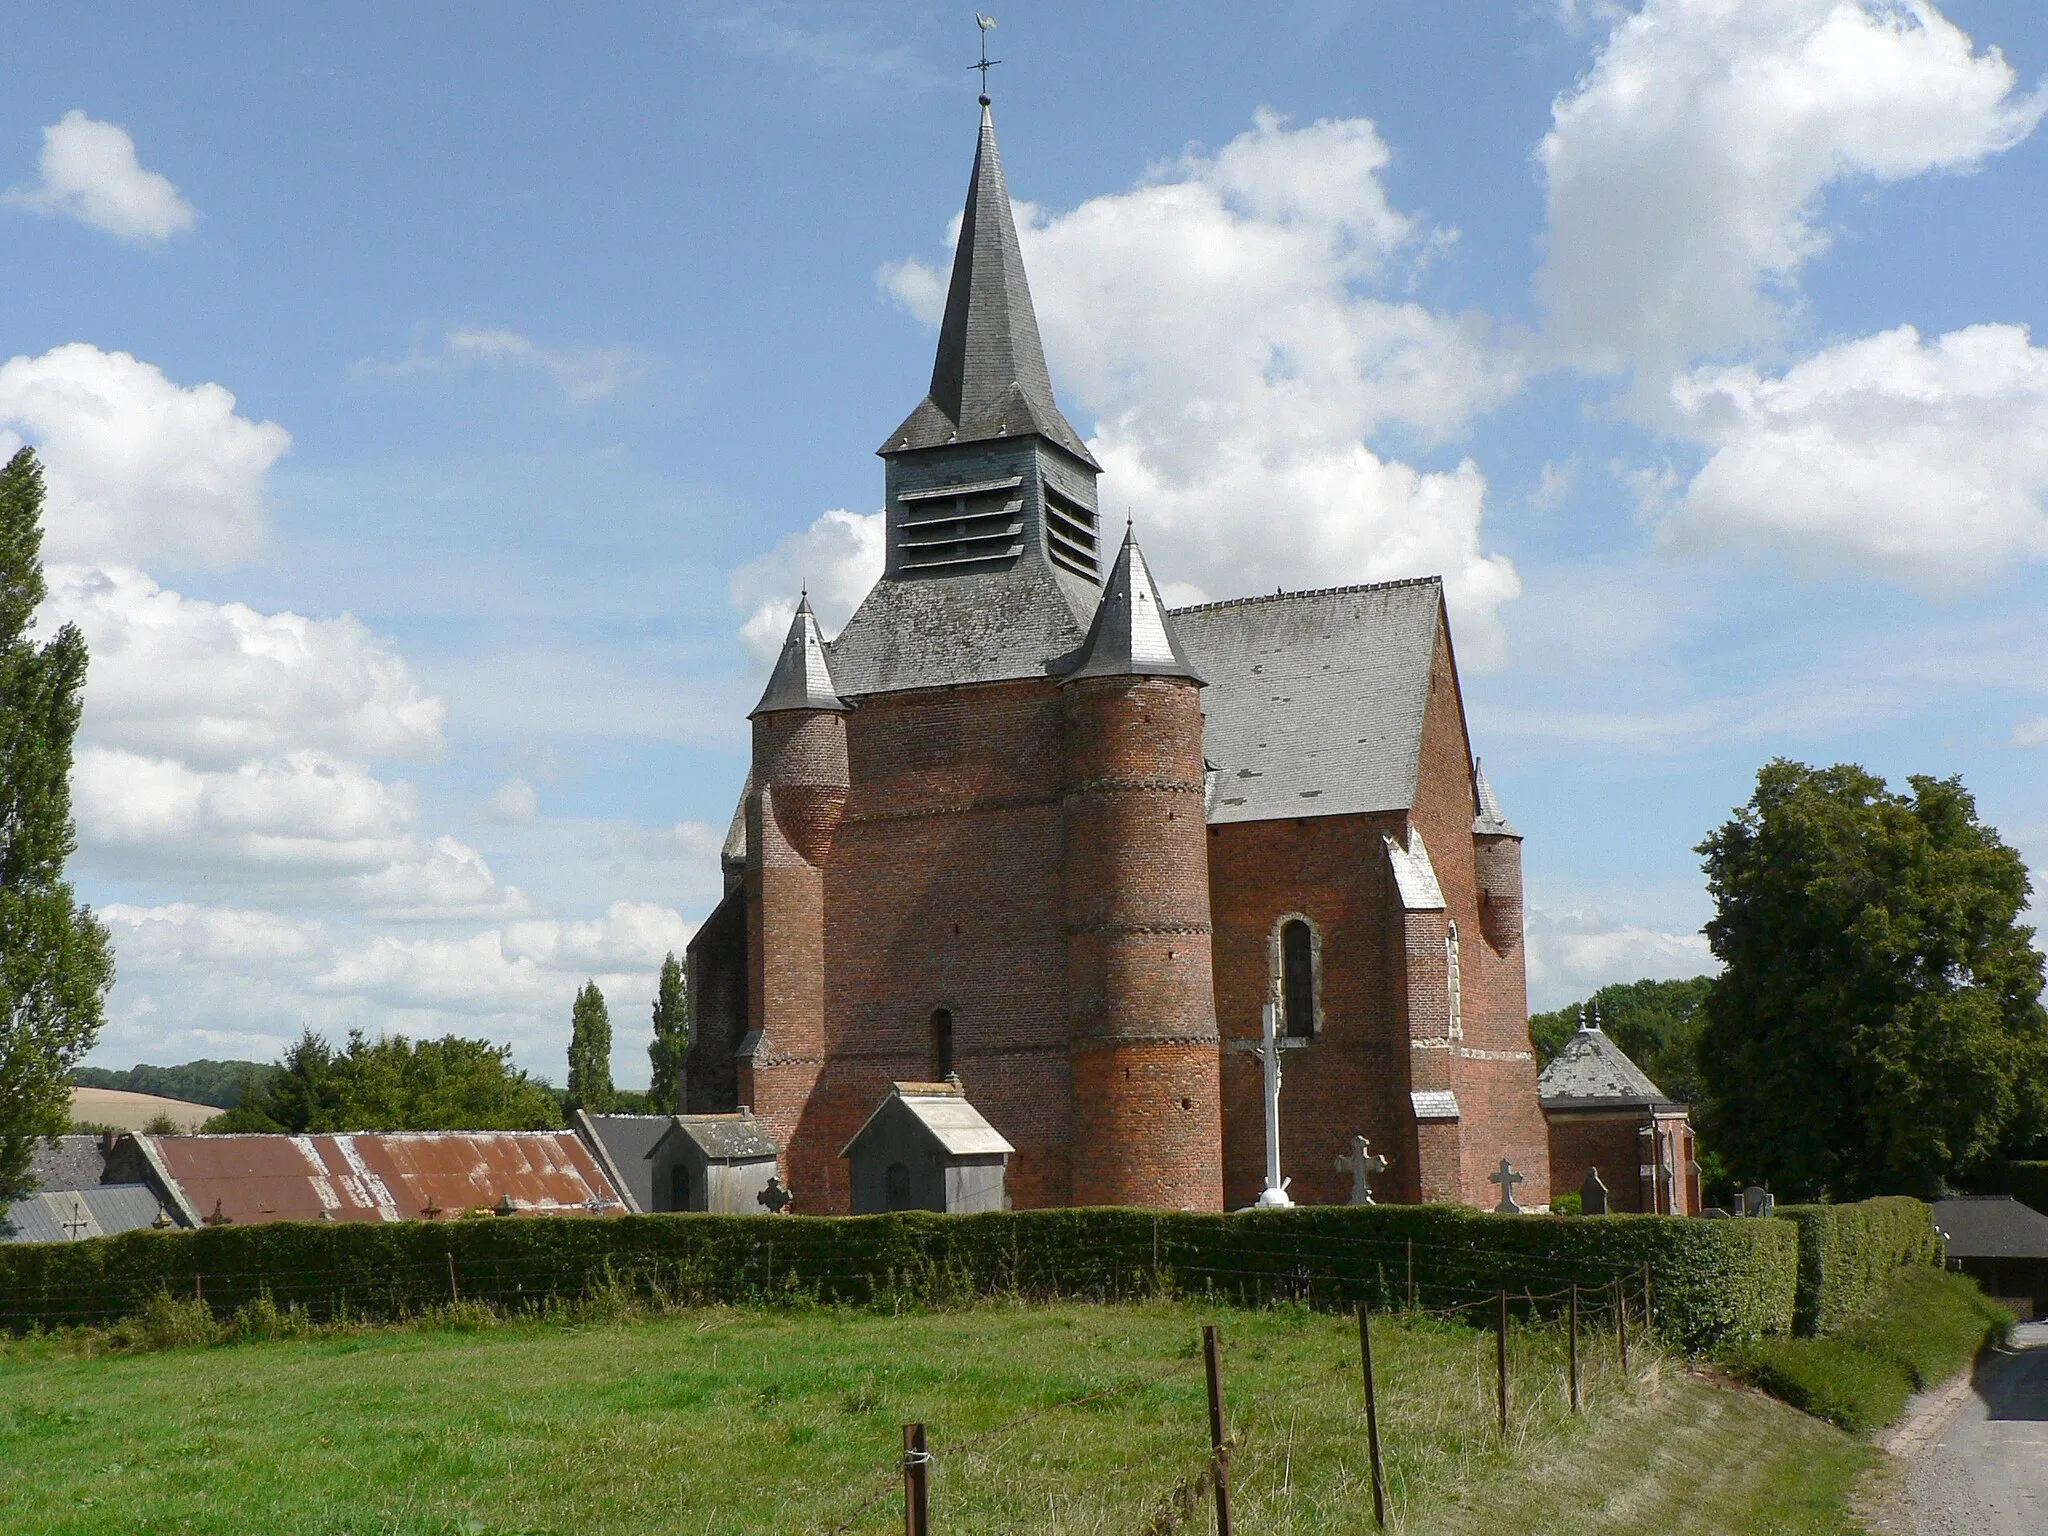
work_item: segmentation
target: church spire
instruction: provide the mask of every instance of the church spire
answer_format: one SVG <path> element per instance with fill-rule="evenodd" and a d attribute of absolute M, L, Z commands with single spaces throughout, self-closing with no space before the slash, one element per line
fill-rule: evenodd
<path fill-rule="evenodd" d="M 848 707 L 838 695 L 830 671 L 820 630 L 806 593 L 801 599 L 762 698 L 749 717 L 784 711 L 845 711 Z"/>
<path fill-rule="evenodd" d="M 1132 530 L 1127 526 L 1126 536 L 1106 584 L 1078 662 L 1062 676 L 1062 682 L 1091 677 L 1146 676 L 1178 676 L 1200 681 L 1173 632 L 1171 622 Z"/>
<path fill-rule="evenodd" d="M 928 395 L 881 448 L 883 456 L 912 450 L 1031 434 L 1042 436 L 1094 469 L 1098 466 L 1055 402 L 1021 253 L 990 110 L 984 96 L 977 146 Z"/>

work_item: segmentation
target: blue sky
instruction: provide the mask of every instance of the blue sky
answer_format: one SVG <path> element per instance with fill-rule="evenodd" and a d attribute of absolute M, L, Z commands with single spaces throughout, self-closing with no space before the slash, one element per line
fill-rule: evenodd
<path fill-rule="evenodd" d="M 0 432 L 37 444 L 51 471 L 49 619 L 83 623 L 96 654 L 78 765 L 79 885 L 110 921 L 122 964 L 99 1062 L 272 1054 L 303 1026 L 488 1034 L 559 1077 L 573 990 L 594 974 L 612 1000 L 620 1081 L 641 1082 L 653 970 L 716 899 L 716 850 L 745 766 L 745 715 L 799 579 L 835 627 L 878 568 L 879 440 L 924 391 L 937 286 L 973 147 L 972 11 L 880 3 L 619 8 L 42 8 L 15 18 L 0 74 Z M 2038 871 L 2048 864 L 2048 352 L 2038 348 L 2048 13 L 2008 0 L 1911 7 L 1878 0 L 1478 0 L 1329 4 L 1037 5 L 999 13 L 992 93 L 1056 383 L 1171 593 L 1193 598 L 1440 572 L 1448 581 L 1476 747 L 1527 842 L 1533 1001 L 1551 1006 L 1605 981 L 1704 968 L 1697 844 L 1774 754 L 1963 777 Z"/>

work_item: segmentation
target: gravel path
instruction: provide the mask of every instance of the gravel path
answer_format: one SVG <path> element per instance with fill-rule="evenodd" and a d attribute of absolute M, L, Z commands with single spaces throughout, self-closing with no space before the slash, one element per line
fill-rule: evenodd
<path fill-rule="evenodd" d="M 2039 1536 L 2048 1531 L 2048 1322 L 2016 1328 L 2012 1347 L 1985 1354 L 1966 1393 L 1935 1396 L 1901 1426 L 1907 1441 L 1896 1448 L 1910 1459 L 1905 1488 L 1917 1536 Z M 1940 1398 L 1954 1396 L 1953 1406 Z"/>

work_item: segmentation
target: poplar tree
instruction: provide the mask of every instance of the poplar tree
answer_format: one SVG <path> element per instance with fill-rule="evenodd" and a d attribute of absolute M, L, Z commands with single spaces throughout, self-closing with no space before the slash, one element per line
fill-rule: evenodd
<path fill-rule="evenodd" d="M 572 1030 L 568 1054 L 567 1109 L 581 1108 L 592 1113 L 605 1113 L 611 1108 L 614 1095 L 610 1066 L 612 1033 L 605 998 L 592 979 L 577 994 L 572 1011 Z"/>
<path fill-rule="evenodd" d="M 683 970 L 672 951 L 666 955 L 660 971 L 657 996 L 652 1007 L 653 1038 L 649 1047 L 651 1070 L 650 1109 L 657 1114 L 681 1113 L 682 1069 L 689 1044 L 688 998 Z"/>
<path fill-rule="evenodd" d="M 69 624 L 42 645 L 29 632 L 46 590 L 40 561 L 43 479 L 33 452 L 23 447 L 0 472 L 0 1004 L 0 1203 L 23 1194 L 35 1137 L 63 1132 L 70 1122 L 70 1072 L 97 1039 L 114 968 L 108 933 L 63 879 L 64 863 L 77 846 L 69 801 L 69 776 L 87 666 L 85 639 Z"/>

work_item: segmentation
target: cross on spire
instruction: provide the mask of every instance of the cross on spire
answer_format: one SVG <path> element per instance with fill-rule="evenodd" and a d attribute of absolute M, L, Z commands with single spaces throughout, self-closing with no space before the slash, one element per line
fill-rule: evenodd
<path fill-rule="evenodd" d="M 978 62 L 967 67 L 981 72 L 981 90 L 979 100 L 981 105 L 986 106 L 990 104 L 988 92 L 988 70 L 1003 62 L 996 59 L 990 59 L 987 54 L 987 33 L 998 24 L 995 18 L 977 11 L 975 16 L 980 36 L 980 58 Z"/>
<path fill-rule="evenodd" d="M 1371 1180 L 1388 1169 L 1390 1164 L 1385 1155 L 1371 1155 L 1369 1139 L 1359 1135 L 1353 1135 L 1350 1154 L 1336 1157 L 1334 1165 L 1338 1171 L 1350 1171 L 1352 1175 L 1352 1189 L 1349 1203 L 1354 1206 L 1375 1204 L 1371 1188 Z"/>

